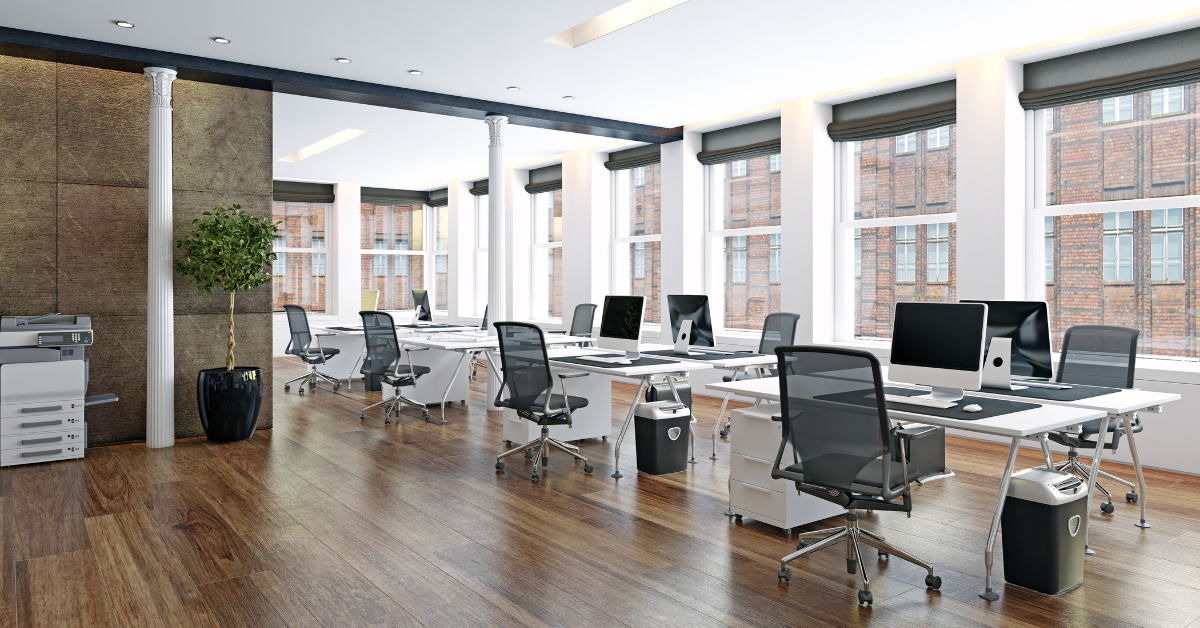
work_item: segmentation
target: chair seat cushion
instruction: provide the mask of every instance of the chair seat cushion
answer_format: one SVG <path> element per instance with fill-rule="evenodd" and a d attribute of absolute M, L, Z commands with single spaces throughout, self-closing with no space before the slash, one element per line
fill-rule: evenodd
<path fill-rule="evenodd" d="M 875 459 L 870 462 L 858 472 L 851 490 L 875 494 L 879 492 L 882 487 L 882 459 Z M 891 468 L 891 490 L 895 490 L 903 487 L 905 483 L 902 471 L 898 464 L 894 463 Z M 786 467 L 785 472 L 803 476 L 803 463 L 798 463 Z M 907 468 L 908 478 L 910 482 L 917 480 L 919 469 L 915 466 L 908 463 Z"/>
<path fill-rule="evenodd" d="M 326 348 L 318 350 L 319 349 L 312 348 L 305 354 L 298 356 L 306 362 L 311 363 L 320 362 L 328 358 L 339 354 L 341 349 L 333 348 Z"/>
<path fill-rule="evenodd" d="M 1082 424 L 1082 434 L 1063 432 L 1052 432 L 1047 435 L 1051 441 L 1064 446 L 1087 449 L 1095 449 L 1095 437 L 1100 431 L 1100 425 L 1101 419 L 1096 419 Z M 1110 418 L 1107 433 L 1120 432 L 1124 433 L 1124 424 L 1122 420 Z M 1139 418 L 1132 423 L 1132 433 L 1138 433 L 1142 432 L 1142 425 Z M 1111 438 L 1105 438 L 1105 449 L 1113 449 Z"/>
<path fill-rule="evenodd" d="M 499 405 L 517 410 L 551 413 L 565 411 L 567 407 L 562 394 L 555 394 L 549 395 L 548 404 L 546 398 L 546 394 L 534 396 L 524 396 L 501 400 Z M 575 411 L 588 406 L 588 400 L 582 397 L 567 396 L 566 400 L 571 410 Z"/>
<path fill-rule="evenodd" d="M 1096 419 L 1082 424 L 1082 430 L 1084 435 L 1094 435 L 1099 433 L 1100 427 L 1101 419 Z M 1124 429 L 1124 424 L 1122 420 L 1109 418 L 1108 427 L 1108 433 Z M 1139 433 L 1143 430 L 1140 420 L 1133 421 L 1132 430 L 1135 433 Z"/>
<path fill-rule="evenodd" d="M 413 365 L 410 372 L 410 367 L 406 364 L 396 367 L 390 367 L 385 374 L 381 375 L 382 380 L 390 385 L 395 381 L 407 381 L 410 374 L 414 374 L 418 376 L 431 373 L 431 368 L 419 365 Z"/>

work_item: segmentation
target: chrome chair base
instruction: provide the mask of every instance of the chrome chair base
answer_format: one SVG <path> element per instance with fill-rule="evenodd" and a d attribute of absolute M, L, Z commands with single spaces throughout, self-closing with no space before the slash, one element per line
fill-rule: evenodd
<path fill-rule="evenodd" d="M 548 466 L 548 454 L 550 448 L 558 449 L 571 456 L 576 460 L 584 463 L 584 472 L 590 474 L 593 469 L 586 457 L 582 456 L 578 447 L 550 438 L 548 432 L 548 426 L 542 426 L 541 437 L 501 454 L 496 458 L 496 469 L 504 470 L 504 458 L 523 452 L 531 452 L 536 448 L 536 454 L 527 453 L 526 457 L 532 457 L 534 466 L 531 480 L 536 481 L 540 478 L 539 463 L 543 467 Z"/>
<path fill-rule="evenodd" d="M 360 420 L 367 420 L 366 412 L 371 409 L 386 404 L 385 409 L 385 425 L 391 425 L 391 417 L 394 412 L 395 417 L 400 417 L 400 409 L 401 405 L 408 405 L 423 412 L 424 420 L 428 422 L 432 422 L 432 418 L 426 405 L 409 399 L 399 393 L 400 387 L 394 387 L 393 396 L 389 397 L 362 409 L 360 413 Z"/>
<path fill-rule="evenodd" d="M 289 391 L 293 382 L 300 381 L 298 393 L 303 394 L 306 383 L 311 389 L 316 391 L 318 381 L 325 381 L 333 386 L 332 391 L 337 392 L 341 385 L 341 381 L 316 370 L 316 364 L 311 364 L 311 370 L 304 375 L 294 378 L 285 382 L 285 392 Z"/>
<path fill-rule="evenodd" d="M 1068 460 L 1055 464 L 1055 469 L 1076 475 L 1086 482 L 1090 481 L 1091 468 L 1079 462 L 1077 450 L 1072 449 L 1068 451 Z M 1130 489 L 1126 495 L 1126 500 L 1135 504 L 1138 500 L 1135 484 L 1103 471 L 1099 471 L 1099 476 L 1110 479 Z M 1095 486 L 1104 496 L 1107 501 L 1101 505 L 1101 511 L 1109 515 L 1116 509 L 1112 504 L 1112 497 L 1109 491 L 1099 483 L 1098 477 Z"/>

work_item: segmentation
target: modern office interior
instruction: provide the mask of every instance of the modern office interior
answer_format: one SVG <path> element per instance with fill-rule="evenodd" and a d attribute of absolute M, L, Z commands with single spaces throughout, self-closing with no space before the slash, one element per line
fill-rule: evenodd
<path fill-rule="evenodd" d="M 348 5 L 65 1 L 6 4 L 0 18 L 0 370 L 0 626 L 1200 626 L 1200 200 L 1200 6 L 1175 0 L 947 3 L 630 0 L 421 3 L 366 0 Z"/>

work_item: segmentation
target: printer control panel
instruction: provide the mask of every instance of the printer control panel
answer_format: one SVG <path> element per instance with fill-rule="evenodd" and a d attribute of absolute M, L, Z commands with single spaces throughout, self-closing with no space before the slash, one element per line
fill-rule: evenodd
<path fill-rule="evenodd" d="M 91 345 L 93 341 L 93 333 L 90 331 L 38 332 L 38 347 L 54 347 L 84 345 Z"/>

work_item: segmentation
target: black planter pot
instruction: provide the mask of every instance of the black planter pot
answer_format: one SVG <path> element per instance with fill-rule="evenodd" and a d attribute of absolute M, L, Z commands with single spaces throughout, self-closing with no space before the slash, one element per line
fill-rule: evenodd
<path fill-rule="evenodd" d="M 200 418 L 208 440 L 221 442 L 243 440 L 252 437 L 258 423 L 263 397 L 263 375 L 260 367 L 236 367 L 231 372 L 223 368 L 205 369 L 200 371 L 197 382 L 197 396 Z"/>

